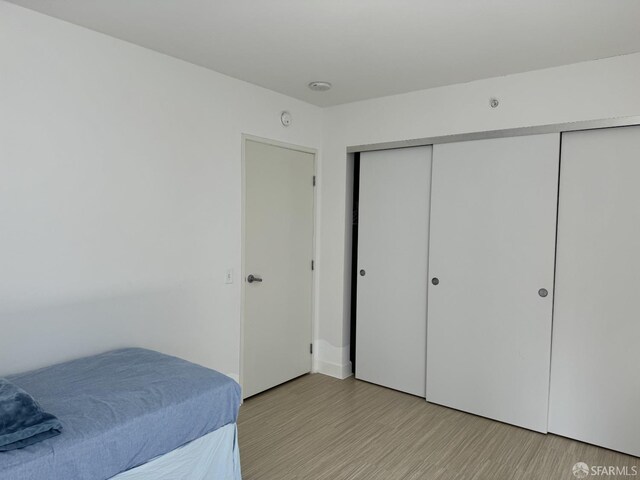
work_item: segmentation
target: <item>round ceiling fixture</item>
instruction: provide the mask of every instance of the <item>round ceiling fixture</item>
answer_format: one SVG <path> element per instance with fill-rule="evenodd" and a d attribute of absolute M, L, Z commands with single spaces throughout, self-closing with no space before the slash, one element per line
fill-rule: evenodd
<path fill-rule="evenodd" d="M 324 81 L 313 81 L 308 84 L 308 86 L 311 90 L 316 91 L 322 92 L 327 91 L 332 87 L 331 83 Z"/>

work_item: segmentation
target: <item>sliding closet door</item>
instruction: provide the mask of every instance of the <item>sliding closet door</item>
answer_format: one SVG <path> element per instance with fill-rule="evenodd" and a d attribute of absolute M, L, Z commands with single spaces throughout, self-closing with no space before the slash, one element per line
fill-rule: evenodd
<path fill-rule="evenodd" d="M 559 210 L 557 264 L 550 402 L 549 431 L 562 435 L 634 455 L 640 456 L 640 127 L 634 126 L 563 134 Z"/>
<path fill-rule="evenodd" d="M 436 403 L 546 433 L 551 339 L 559 152 L 559 134 L 551 134 L 434 145 L 433 159 L 429 269 L 430 274 L 427 361 L 427 400 Z"/>
<path fill-rule="evenodd" d="M 356 378 L 424 397 L 425 389 L 426 309 L 430 174 L 431 168 L 431 146 L 362 153 L 360 159 L 360 177 L 357 304 L 356 350 L 357 357 Z"/>

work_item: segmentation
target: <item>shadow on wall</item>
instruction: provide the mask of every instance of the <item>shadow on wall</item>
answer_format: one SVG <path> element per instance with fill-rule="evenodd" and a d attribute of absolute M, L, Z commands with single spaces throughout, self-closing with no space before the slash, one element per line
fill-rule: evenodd
<path fill-rule="evenodd" d="M 218 302 L 214 296 L 215 290 L 210 282 L 199 282 L 180 286 L 136 291 L 132 293 L 84 299 L 71 303 L 52 305 L 41 305 L 35 308 L 0 313 L 0 324 L 6 326 L 0 337 L 0 376 L 29 370 L 83 356 L 123 347 L 135 346 L 147 348 L 178 356 L 228 374 L 237 379 L 238 366 L 239 324 L 237 332 L 219 331 L 224 322 L 216 321 Z M 229 342 L 229 338 L 237 338 L 236 342 Z"/>

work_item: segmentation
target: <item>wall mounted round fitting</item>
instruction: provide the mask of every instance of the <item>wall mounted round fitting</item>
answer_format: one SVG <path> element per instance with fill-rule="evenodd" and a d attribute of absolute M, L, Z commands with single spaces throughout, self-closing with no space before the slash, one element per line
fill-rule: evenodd
<path fill-rule="evenodd" d="M 292 117 L 289 111 L 282 111 L 281 114 L 280 119 L 283 126 L 286 127 L 290 126 L 292 122 Z"/>
<path fill-rule="evenodd" d="M 491 98 L 489 102 L 490 107 L 493 108 L 497 108 L 499 105 L 499 100 L 496 98 Z"/>
<path fill-rule="evenodd" d="M 333 85 L 329 82 L 323 81 L 313 81 L 308 84 L 308 86 L 311 90 L 315 91 L 322 92 L 329 90 L 332 86 Z"/>

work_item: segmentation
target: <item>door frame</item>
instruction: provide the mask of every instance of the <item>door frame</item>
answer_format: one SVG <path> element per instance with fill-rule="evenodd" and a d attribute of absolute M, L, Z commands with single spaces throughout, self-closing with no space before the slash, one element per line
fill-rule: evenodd
<path fill-rule="evenodd" d="M 240 337 L 239 374 L 239 384 L 243 388 L 244 376 L 244 339 L 245 329 L 246 267 L 245 263 L 246 259 L 246 174 L 245 149 L 247 140 L 263 144 L 305 153 L 313 155 L 313 173 L 316 180 L 315 184 L 316 188 L 318 183 L 317 167 L 318 149 L 288 143 L 243 133 L 241 137 L 241 270 L 239 278 L 241 285 Z M 312 247 L 314 266 L 312 273 L 311 296 L 311 337 L 308 342 L 313 346 L 313 351 L 310 357 L 310 371 L 314 373 L 317 356 L 317 348 L 315 341 L 317 334 L 316 288 L 317 288 L 316 274 L 318 270 L 317 251 L 317 222 L 318 188 L 313 189 L 313 224 Z"/>
<path fill-rule="evenodd" d="M 486 130 L 413 139 L 360 145 L 347 146 L 346 153 L 354 153 L 410 147 L 421 146 L 477 140 L 554 133 L 568 133 L 568 132 L 640 125 L 640 114 L 635 116 L 611 117 L 593 120 L 587 120 L 512 128 L 493 130 Z"/>

